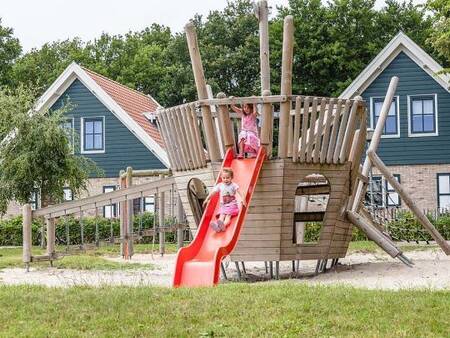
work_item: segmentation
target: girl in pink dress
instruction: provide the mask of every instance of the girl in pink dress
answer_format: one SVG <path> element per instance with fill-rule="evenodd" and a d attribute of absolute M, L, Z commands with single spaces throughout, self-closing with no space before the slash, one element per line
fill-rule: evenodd
<path fill-rule="evenodd" d="M 236 195 L 238 195 L 244 207 L 246 205 L 245 201 L 239 192 L 239 187 L 236 183 L 232 182 L 233 176 L 233 170 L 230 168 L 223 168 L 221 175 L 222 181 L 213 188 L 211 192 L 204 201 L 203 206 L 205 207 L 208 202 L 212 196 L 216 193 L 220 193 L 220 207 L 217 222 L 213 221 L 211 222 L 210 226 L 217 232 L 225 231 L 226 227 L 230 224 L 231 218 L 239 214 L 239 209 L 236 198 Z"/>
<path fill-rule="evenodd" d="M 242 109 L 235 106 L 236 105 L 231 105 L 231 109 L 237 113 L 241 115 L 241 130 L 238 137 L 239 139 L 239 151 L 238 158 L 241 159 L 244 157 L 244 153 L 249 153 L 251 157 L 255 156 L 260 146 L 260 140 L 258 135 L 257 120 L 257 116 L 258 112 L 254 104 L 244 104 Z"/>

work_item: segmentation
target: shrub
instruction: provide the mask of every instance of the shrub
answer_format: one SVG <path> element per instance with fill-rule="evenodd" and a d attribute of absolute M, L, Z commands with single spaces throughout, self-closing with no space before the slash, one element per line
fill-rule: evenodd
<path fill-rule="evenodd" d="M 83 227 L 84 243 L 95 243 L 96 224 L 98 227 L 99 241 L 109 241 L 112 232 L 114 237 L 120 237 L 120 226 L 119 219 L 111 219 L 100 217 L 83 217 Z M 76 245 L 81 243 L 81 233 L 80 220 L 72 216 L 59 218 L 56 224 L 56 245 L 67 245 L 67 232 L 69 235 L 70 244 Z M 11 219 L 0 221 L 0 246 L 21 246 L 23 238 L 22 227 L 22 215 Z M 134 217 L 133 228 L 136 233 L 141 229 L 152 229 L 154 225 L 154 214 L 147 212 Z M 41 237 L 42 220 L 36 218 L 32 225 L 32 245 L 39 245 Z M 175 240 L 175 233 L 166 233 L 166 241 L 171 242 Z M 152 242 L 152 237 L 144 237 L 142 243 L 148 243 Z M 174 219 L 166 218 L 166 224 L 173 224 Z M 156 236 L 155 241 L 157 244 L 160 236 Z"/>

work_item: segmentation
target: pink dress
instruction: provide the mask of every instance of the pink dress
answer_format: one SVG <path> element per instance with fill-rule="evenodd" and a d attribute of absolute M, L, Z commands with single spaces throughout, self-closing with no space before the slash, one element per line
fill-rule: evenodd
<path fill-rule="evenodd" d="M 257 153 L 260 146 L 260 140 L 258 135 L 257 120 L 255 114 L 247 114 L 249 115 L 242 114 L 241 123 L 241 130 L 239 134 L 239 142 L 244 141 L 244 152 L 253 153 Z"/>
<path fill-rule="evenodd" d="M 235 216 L 239 213 L 239 210 L 236 198 L 236 193 L 239 188 L 238 184 L 231 182 L 229 185 L 222 182 L 218 184 L 213 188 L 213 192 L 220 192 L 220 202 L 219 215 L 221 214 Z"/>

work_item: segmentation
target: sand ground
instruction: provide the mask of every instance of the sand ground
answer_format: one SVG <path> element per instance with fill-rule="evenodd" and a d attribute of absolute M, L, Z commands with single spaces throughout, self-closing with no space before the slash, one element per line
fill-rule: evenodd
<path fill-rule="evenodd" d="M 299 273 L 292 273 L 292 262 L 280 262 L 280 279 L 288 279 L 294 282 L 331 285 L 342 284 L 349 285 L 360 288 L 397 290 L 402 289 L 445 289 L 450 290 L 450 258 L 438 249 L 406 252 L 406 256 L 413 260 L 415 265 L 411 268 L 383 253 L 354 253 L 341 260 L 339 265 L 325 273 L 314 276 L 310 276 L 315 269 L 316 261 L 301 261 Z M 12 268 L 0 270 L 0 284 L 26 284 L 43 285 L 53 287 L 68 287 L 78 285 L 98 286 L 111 285 L 128 285 L 132 286 L 145 285 L 170 286 L 175 262 L 176 255 L 170 254 L 163 257 L 140 254 L 136 254 L 130 262 L 139 263 L 151 263 L 155 268 L 151 270 L 145 269 L 122 271 L 85 271 L 50 268 L 38 269 L 32 268 L 29 273 L 22 268 Z M 248 282 L 263 281 L 272 283 L 277 281 L 269 280 L 263 262 L 245 262 L 246 274 L 245 278 Z M 228 283 L 237 281 L 238 277 L 235 263 L 225 260 L 227 281 L 222 278 L 222 282 Z M 123 261 L 118 257 L 107 257 L 114 261 Z"/>

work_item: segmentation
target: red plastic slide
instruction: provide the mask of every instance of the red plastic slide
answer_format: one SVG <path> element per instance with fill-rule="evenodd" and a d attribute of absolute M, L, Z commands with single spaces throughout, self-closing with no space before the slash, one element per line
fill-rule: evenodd
<path fill-rule="evenodd" d="M 189 246 L 182 248 L 178 252 L 173 283 L 174 287 L 189 286 L 211 286 L 217 284 L 219 280 L 220 263 L 223 257 L 231 253 L 237 243 L 240 233 L 253 193 L 257 180 L 265 158 L 265 149 L 261 147 L 255 159 L 234 159 L 234 154 L 233 150 L 229 149 L 226 154 L 222 167 L 232 167 L 234 174 L 233 182 L 239 185 L 241 194 L 245 199 L 247 203 L 247 207 L 239 206 L 240 210 L 238 215 L 232 218 L 231 222 L 226 231 L 217 233 L 209 226 L 211 221 L 218 211 L 219 207 L 219 194 L 215 194 L 211 199 L 207 206 L 202 218 L 195 238 Z M 220 174 L 216 183 L 221 181 Z"/>

